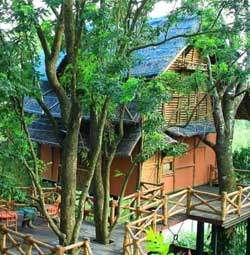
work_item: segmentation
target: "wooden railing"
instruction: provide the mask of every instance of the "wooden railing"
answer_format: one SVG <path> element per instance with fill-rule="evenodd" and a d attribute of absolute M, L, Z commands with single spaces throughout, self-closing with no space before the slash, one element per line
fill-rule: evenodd
<path fill-rule="evenodd" d="M 150 214 L 152 209 L 157 210 L 161 207 L 161 199 L 164 193 L 164 188 L 163 183 L 159 184 L 155 184 L 143 182 L 140 190 L 130 195 L 124 197 L 122 201 L 122 204 L 120 214 L 119 221 L 122 222 L 129 219 L 135 215 L 137 219 L 146 215 Z M 115 223 L 116 218 L 116 214 L 115 213 L 117 209 L 118 205 L 118 201 L 116 200 L 112 200 L 110 205 L 111 207 L 111 211 L 110 222 L 112 225 L 114 221 Z"/>
<path fill-rule="evenodd" d="M 155 232 L 156 230 L 157 223 L 159 223 L 163 220 L 162 216 L 157 214 L 157 212 L 153 212 L 153 213 L 143 218 L 137 220 L 133 222 L 127 222 L 125 225 L 125 230 L 123 248 L 123 255 L 144 255 L 146 254 L 143 247 L 143 243 L 146 239 L 146 231 L 150 226 Z"/>
<path fill-rule="evenodd" d="M 232 216 L 236 214 L 241 215 L 249 213 L 250 207 L 250 187 L 246 187 L 244 188 L 239 186 L 238 190 L 230 193 L 224 192 L 221 194 L 217 194 L 198 190 L 190 188 L 188 188 L 174 194 L 164 195 L 158 200 L 160 201 L 156 209 L 147 215 L 131 222 L 127 222 L 125 225 L 124 246 L 123 255 L 145 255 L 144 247 L 143 243 L 146 238 L 145 236 L 147 228 L 152 227 L 155 231 L 157 223 L 167 224 L 168 220 L 172 217 L 180 214 L 197 216 L 209 219 L 212 218 L 222 222 L 226 221 L 228 216 Z"/>
<path fill-rule="evenodd" d="M 188 196 L 186 208 L 187 208 L 187 215 L 191 214 L 192 211 L 200 212 L 210 214 L 217 215 L 221 215 L 221 206 L 222 196 L 214 193 L 206 192 L 190 188 L 186 191 L 188 192 L 187 196 Z"/>
<path fill-rule="evenodd" d="M 1 254 L 6 255 L 30 255 L 34 254 L 45 255 L 58 255 L 69 254 L 73 249 L 79 250 L 80 254 L 87 255 L 93 255 L 90 246 L 90 242 L 88 238 L 83 241 L 78 243 L 63 247 L 58 245 L 54 246 L 43 242 L 36 239 L 31 235 L 25 235 L 7 228 L 5 225 L 0 225 L 0 248 Z"/>
<path fill-rule="evenodd" d="M 234 169 L 234 170 L 236 174 L 237 180 L 237 184 L 241 186 L 248 186 L 249 184 L 250 183 L 246 183 L 245 180 L 246 174 L 249 178 L 250 176 L 250 170 L 240 169 Z M 209 176 L 209 184 L 211 187 L 214 183 L 218 182 L 218 170 L 216 166 L 212 165 L 210 165 Z M 250 179 L 249 180 L 250 182 Z"/>

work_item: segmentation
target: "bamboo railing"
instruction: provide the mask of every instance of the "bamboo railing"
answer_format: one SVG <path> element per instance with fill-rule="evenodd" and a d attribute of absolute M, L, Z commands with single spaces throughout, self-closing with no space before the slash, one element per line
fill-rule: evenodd
<path fill-rule="evenodd" d="M 50 245 L 36 239 L 31 235 L 25 235 L 7 228 L 5 225 L 0 225 L 0 248 L 1 254 L 6 255 L 30 255 L 34 254 L 45 255 L 59 255 L 68 254 L 75 249 L 79 250 L 79 254 L 86 255 L 93 255 L 90 247 L 90 243 L 89 239 L 85 239 L 85 240 L 65 247 L 57 245 L 56 246 Z"/>
<path fill-rule="evenodd" d="M 229 216 L 239 215 L 240 216 L 249 212 L 250 208 L 250 187 L 244 187 L 239 186 L 237 190 L 230 193 L 224 192 L 221 194 L 217 194 L 198 190 L 190 188 L 185 189 L 176 193 L 168 195 L 164 195 L 158 200 L 160 201 L 156 209 L 147 215 L 131 222 L 127 222 L 125 225 L 124 244 L 123 255 L 145 255 L 144 247 L 143 243 L 146 239 L 146 231 L 150 226 L 155 230 L 158 223 L 166 224 L 171 217 L 182 214 L 189 216 L 189 215 L 203 217 L 204 219 L 216 218 L 219 222 L 223 222 L 230 218 Z"/>
<path fill-rule="evenodd" d="M 240 169 L 234 169 L 234 171 L 237 175 L 238 178 L 237 183 L 238 185 L 242 186 L 246 186 L 249 184 L 244 184 L 243 182 L 245 175 L 245 174 L 249 176 L 250 176 L 250 170 Z M 209 185 L 212 186 L 213 184 L 214 183 L 218 181 L 218 170 L 216 166 L 212 165 L 210 165 L 209 176 Z"/>

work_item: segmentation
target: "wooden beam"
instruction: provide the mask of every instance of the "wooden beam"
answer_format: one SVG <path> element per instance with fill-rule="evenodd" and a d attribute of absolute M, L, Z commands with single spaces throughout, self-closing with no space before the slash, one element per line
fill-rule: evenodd
<path fill-rule="evenodd" d="M 216 225 L 212 225 L 212 229 L 211 242 L 211 248 L 212 252 L 211 255 L 217 255 L 217 248 L 218 244 L 217 237 L 217 227 Z"/>
<path fill-rule="evenodd" d="M 247 221 L 247 232 L 246 230 L 247 234 L 247 242 L 246 247 L 247 245 L 246 250 L 246 255 L 249 255 L 250 253 L 250 218 L 248 218 Z"/>
<path fill-rule="evenodd" d="M 204 222 L 202 222 L 198 221 L 197 224 L 197 230 L 196 245 L 197 255 L 203 255 L 204 245 Z"/>

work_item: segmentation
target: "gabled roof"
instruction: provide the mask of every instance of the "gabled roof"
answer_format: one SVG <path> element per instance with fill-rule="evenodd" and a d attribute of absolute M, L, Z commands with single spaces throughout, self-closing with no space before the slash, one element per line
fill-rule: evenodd
<path fill-rule="evenodd" d="M 60 146 L 66 133 L 66 131 L 58 122 L 60 131 L 58 139 L 57 140 L 53 130 L 53 128 L 50 122 L 46 117 L 42 117 L 33 121 L 29 128 L 31 139 L 41 144 L 46 144 L 54 146 Z M 118 146 L 116 153 L 116 156 L 126 157 L 128 156 L 132 156 L 132 153 L 141 138 L 141 132 L 139 128 L 134 127 L 127 130 L 125 135 Z M 89 149 L 90 143 L 90 138 L 88 133 L 84 132 L 82 135 L 83 143 L 79 144 L 80 147 L 86 147 L 86 149 Z M 165 142 L 169 144 L 177 143 L 178 142 L 164 133 Z"/>
<path fill-rule="evenodd" d="M 185 127 L 172 127 L 167 130 L 167 133 L 170 135 L 180 137 L 188 137 L 199 136 L 203 136 L 209 133 L 213 133 L 217 132 L 215 130 L 214 124 L 208 121 L 204 120 L 205 121 L 196 121 L 189 124 Z"/>
<path fill-rule="evenodd" d="M 55 93 L 49 84 L 48 81 L 41 81 L 39 87 L 40 85 L 43 100 L 54 117 L 59 118 L 61 117 L 60 109 L 60 105 L 57 97 Z M 24 102 L 24 104 L 25 112 L 40 115 L 44 115 L 45 113 L 44 112 L 38 103 L 34 98 L 29 97 L 25 97 Z M 137 111 L 136 105 L 135 103 L 131 103 L 126 106 L 124 117 L 125 124 L 126 123 L 137 123 L 140 119 L 140 117 Z M 113 121 L 119 121 L 119 111 L 117 111 Z M 83 115 L 83 119 L 87 120 L 89 119 L 89 115 L 87 113 Z"/>
<path fill-rule="evenodd" d="M 181 53 L 187 44 L 187 38 L 181 37 L 177 38 L 169 41 L 161 45 L 147 48 L 136 51 L 136 60 L 135 64 L 131 70 L 131 75 L 134 76 L 151 77 L 159 74 L 165 71 L 169 65 L 173 62 L 178 54 Z M 198 32 L 199 28 L 199 21 L 197 17 L 191 16 L 193 17 L 186 17 L 175 25 L 170 28 L 168 34 L 167 38 L 174 37 L 180 35 L 193 33 Z M 163 26 L 166 21 L 166 18 L 158 18 L 156 19 L 152 19 L 149 23 L 154 27 Z M 164 38 L 164 34 L 161 34 L 158 39 L 158 41 L 162 41 Z"/>
<path fill-rule="evenodd" d="M 164 71 L 168 66 L 185 47 L 187 43 L 187 38 L 180 37 L 155 47 L 150 47 L 143 49 L 137 51 L 135 58 L 136 60 L 134 65 L 131 70 L 131 74 L 134 76 L 139 76 L 150 77 L 158 74 Z M 40 74 L 41 80 L 40 85 L 44 102 L 50 110 L 53 116 L 60 118 L 60 106 L 57 97 L 47 80 L 45 69 L 45 64 L 44 54 L 40 54 L 40 65 L 35 68 Z M 187 34 L 197 32 L 199 28 L 199 23 L 197 17 L 186 17 L 181 21 L 180 21 L 169 29 L 168 38 L 182 34 Z M 25 97 L 24 107 L 26 112 L 41 115 L 45 114 L 34 98 Z M 131 104 L 127 106 L 125 114 L 125 122 L 137 123 L 140 119 L 139 114 L 137 113 L 135 104 Z M 166 21 L 166 17 L 149 20 L 149 24 L 155 27 L 163 26 Z M 58 67 L 65 54 L 65 53 L 61 51 L 57 65 Z M 162 33 L 158 40 L 160 41 L 164 38 Z M 115 120 L 119 120 L 119 113 L 117 113 Z M 88 115 L 84 114 L 83 118 L 88 120 Z"/>

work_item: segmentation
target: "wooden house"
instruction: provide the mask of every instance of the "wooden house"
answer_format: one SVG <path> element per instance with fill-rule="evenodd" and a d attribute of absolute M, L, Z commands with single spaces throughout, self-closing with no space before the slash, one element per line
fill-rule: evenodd
<path fill-rule="evenodd" d="M 210 165 L 215 163 L 215 155 L 213 151 L 199 140 L 199 136 L 208 135 L 211 140 L 215 140 L 215 133 L 211 113 L 211 103 L 208 97 L 201 100 L 205 95 L 201 92 L 194 92 L 193 94 L 186 96 L 176 94 L 169 103 L 162 105 L 159 110 L 167 122 L 172 124 L 166 134 L 166 143 L 172 143 L 178 141 L 188 144 L 188 151 L 185 155 L 178 157 L 170 157 L 159 151 L 148 160 L 138 165 L 134 171 L 128 186 L 127 193 L 131 193 L 135 191 L 140 181 L 159 183 L 164 182 L 165 191 L 170 192 L 185 188 L 188 186 L 195 186 L 208 183 Z M 131 73 L 134 77 L 143 76 L 149 79 L 154 77 L 163 72 L 173 71 L 185 73 L 187 76 L 197 68 L 206 71 L 206 64 L 201 57 L 199 51 L 189 46 L 185 38 L 180 37 L 155 47 L 151 47 L 137 51 L 138 61 L 132 69 Z M 39 146 L 40 159 L 47 163 L 47 170 L 44 174 L 44 177 L 51 180 L 58 181 L 60 166 L 60 141 L 56 140 L 53 134 L 52 128 L 44 113 L 35 100 L 31 98 L 25 98 L 25 111 L 41 116 L 31 124 L 30 129 L 31 136 L 34 141 L 38 142 Z M 140 151 L 142 144 L 139 126 L 141 119 L 136 110 L 136 105 L 131 104 L 127 106 L 125 118 L 125 135 L 118 148 L 115 159 L 112 164 L 111 177 L 111 195 L 119 195 L 120 190 L 123 177 L 116 177 L 114 172 L 118 169 L 125 173 L 130 167 L 133 157 Z M 39 69 L 42 78 L 41 87 L 44 102 L 45 102 L 53 115 L 60 123 L 60 106 L 55 94 L 47 82 L 43 65 Z M 169 30 L 169 36 L 173 36 L 185 33 L 187 34 L 197 31 L 199 27 L 199 23 L 196 17 L 188 17 Z M 77 181 L 80 186 L 87 170 L 79 164 Z M 178 127 L 178 125 L 186 122 L 189 117 L 186 110 L 194 112 L 191 122 L 185 127 Z M 152 26 L 160 26 L 165 20 L 160 18 L 151 20 Z M 88 125 L 88 116 L 83 116 L 83 120 L 85 132 Z M 63 139 L 66 131 L 61 127 L 61 138 Z M 84 134 L 86 146 L 88 146 L 88 137 Z"/>

